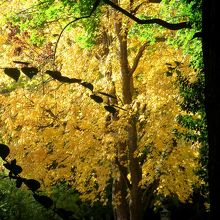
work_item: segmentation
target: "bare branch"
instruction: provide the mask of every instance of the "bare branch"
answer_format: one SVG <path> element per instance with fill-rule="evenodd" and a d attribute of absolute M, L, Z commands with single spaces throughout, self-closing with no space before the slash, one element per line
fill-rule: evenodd
<path fill-rule="evenodd" d="M 132 75 L 136 69 L 140 60 L 140 59 L 142 56 L 145 49 L 149 44 L 148 40 L 147 42 L 144 43 L 139 49 L 137 54 L 134 59 L 132 67 L 130 70 L 130 74 Z M 158 38 L 160 37 L 156 38 L 156 42 L 164 42 L 165 40 L 165 38 L 161 37 L 163 38 Z"/>
<path fill-rule="evenodd" d="M 138 65 L 140 59 L 145 49 L 149 44 L 149 42 L 145 42 L 139 49 L 139 50 L 136 56 L 135 57 L 134 61 L 133 62 L 132 68 L 130 70 L 130 75 L 132 75 L 136 69 Z"/>
<path fill-rule="evenodd" d="M 70 22 L 64 27 L 60 33 L 56 42 L 55 48 L 54 51 L 54 55 L 53 58 L 55 63 L 55 61 L 57 48 L 58 46 L 58 44 L 64 31 L 65 31 L 68 26 L 76 22 L 77 21 L 87 18 L 91 17 L 91 16 L 94 12 L 100 3 L 101 0 L 96 0 L 96 2 L 95 2 L 91 11 L 89 15 L 84 16 L 77 18 L 76 18 Z"/>
<path fill-rule="evenodd" d="M 165 21 L 161 19 L 156 18 L 143 20 L 135 16 L 131 13 L 127 11 L 119 6 L 108 0 L 103 0 L 104 2 L 125 15 L 139 24 L 157 24 L 168 29 L 173 30 L 177 30 L 187 28 L 191 28 L 191 26 L 189 22 L 171 23 Z"/>

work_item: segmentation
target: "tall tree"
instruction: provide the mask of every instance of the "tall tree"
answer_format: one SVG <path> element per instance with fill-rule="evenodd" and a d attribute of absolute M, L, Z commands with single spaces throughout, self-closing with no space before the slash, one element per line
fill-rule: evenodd
<path fill-rule="evenodd" d="M 117 11 L 126 13 L 122 8 L 126 8 L 127 16 L 141 23 L 151 24 L 155 23 L 174 30 L 188 26 L 185 21 L 178 24 L 171 24 L 160 19 L 150 19 L 142 20 L 136 17 L 136 12 L 144 15 L 146 11 L 144 6 L 145 2 L 141 2 L 136 4 L 132 1 L 116 2 L 104 1 L 117 10 L 108 10 L 104 7 L 103 12 L 104 18 L 106 12 L 110 13 L 110 26 L 113 32 L 107 36 L 107 42 L 112 42 L 114 38 L 115 54 L 107 51 L 102 54 L 100 49 L 94 53 L 75 46 L 72 39 L 67 40 L 71 46 L 71 57 L 67 55 L 66 48 L 57 49 L 57 57 L 64 62 L 63 72 L 69 76 L 73 77 L 72 71 L 81 78 L 85 76 L 76 68 L 81 67 L 87 78 L 96 81 L 97 85 L 102 83 L 102 72 L 98 70 L 98 65 L 93 54 L 101 56 L 106 66 L 110 60 L 106 58 L 109 55 L 114 70 L 104 74 L 116 79 L 108 98 L 121 97 L 122 108 L 111 118 L 111 122 L 106 133 L 102 133 L 103 111 L 84 98 L 88 96 L 99 102 L 103 102 L 97 95 L 100 89 L 96 91 L 86 84 L 90 91 L 84 94 L 78 87 L 64 85 L 51 81 L 42 74 L 46 84 L 43 83 L 43 94 L 39 91 L 27 93 L 28 90 L 19 90 L 11 93 L 9 99 L 2 96 L 2 100 L 7 106 L 1 120 L 6 122 L 6 129 L 3 133 L 4 139 L 22 148 L 26 153 L 24 161 L 34 161 L 39 168 L 37 175 L 43 178 L 46 169 L 53 176 L 45 181 L 47 184 L 54 179 L 64 178 L 68 180 L 84 194 L 89 194 L 91 200 L 96 199 L 92 191 L 102 196 L 110 177 L 114 179 L 114 202 L 116 209 L 116 215 L 118 219 L 141 219 L 143 204 L 150 203 L 153 191 L 163 197 L 174 193 L 185 199 L 191 194 L 191 184 L 197 182 L 192 170 L 196 165 L 196 160 L 197 145 L 193 145 L 182 140 L 177 140 L 172 132 L 176 125 L 174 116 L 181 110 L 177 107 L 178 99 L 178 92 L 174 88 L 171 80 L 163 75 L 167 72 L 165 63 L 170 62 L 172 58 L 162 59 L 162 53 L 159 46 L 154 45 L 159 51 L 154 58 L 155 66 L 142 62 L 140 67 L 141 57 L 147 61 L 152 56 L 147 56 L 144 52 L 148 47 L 153 51 L 145 35 L 144 42 L 132 38 L 132 32 L 140 34 L 142 29 L 136 26 L 127 18 Z M 55 21 L 58 16 L 52 17 L 59 11 L 60 5 L 54 8 L 45 3 L 45 8 L 38 14 L 42 20 L 27 19 L 27 25 L 39 25 L 40 29 L 44 26 L 45 16 L 49 14 Z M 85 36 L 80 35 L 83 28 L 73 26 L 77 29 L 71 33 L 75 39 L 84 43 L 83 47 L 88 47 L 88 42 L 97 47 L 94 35 L 85 43 Z M 76 7 L 79 12 L 80 7 L 85 8 L 81 3 L 79 8 L 77 4 L 67 1 L 65 6 L 69 4 L 67 10 L 71 15 Z M 35 159 L 31 156 L 33 152 L 21 146 L 24 144 L 33 146 L 36 151 Z M 86 21 L 81 24 L 93 33 L 93 26 Z M 142 119 L 148 114 L 143 108 L 146 103 L 150 115 L 148 119 Z M 145 84 L 140 87 L 139 78 L 146 78 Z M 92 7 L 85 7 L 89 16 L 83 16 L 89 18 Z M 102 33 L 108 23 L 104 23 L 98 33 Z M 41 43 L 32 37 L 33 43 L 37 46 Z M 175 53 L 168 47 L 164 46 L 164 51 Z M 23 151 L 16 152 L 22 161 Z M 108 135 L 112 137 L 113 145 L 107 139 Z M 94 109 L 92 119 L 89 109 Z M 17 104 L 21 97 L 25 97 L 20 104 Z M 94 16 L 92 21 L 97 21 L 98 16 Z M 26 163 L 26 170 L 30 172 L 30 168 Z M 165 38 L 156 38 L 156 41 L 163 40 Z M 74 56 L 75 66 L 71 65 Z M 109 107 L 115 109 L 112 102 Z M 69 61 L 71 68 L 66 68 Z M 34 127 L 35 131 L 31 131 L 30 127 Z M 80 100 L 84 100 L 80 106 Z M 29 114 L 25 113 L 29 108 Z M 46 162 L 47 168 L 43 168 Z M 180 60 L 181 55 L 177 54 Z M 115 72 L 113 77 L 111 72 Z M 171 178 L 175 174 L 176 178 Z M 77 51 L 78 55 L 73 54 Z M 105 89 L 105 86 L 99 88 Z M 98 74 L 99 78 L 95 79 Z"/>
<path fill-rule="evenodd" d="M 220 60 L 218 49 L 219 41 L 219 34 L 217 22 L 218 18 L 217 14 L 218 10 L 217 2 L 213 0 L 209 1 L 203 0 L 203 30 L 202 34 L 203 40 L 203 52 L 204 56 L 206 87 L 205 91 L 206 99 L 206 109 L 208 124 L 209 148 L 209 175 L 210 195 L 210 199 L 211 219 L 215 219 L 220 217 L 220 192 L 219 187 L 220 181 L 218 177 L 219 175 L 219 170 L 220 162 L 218 157 L 219 153 L 220 138 L 220 131 L 219 127 L 220 123 L 220 114 L 219 116 L 220 108 L 219 100 L 220 88 L 219 86 L 220 78 L 219 72 L 220 70 L 219 64 Z"/>

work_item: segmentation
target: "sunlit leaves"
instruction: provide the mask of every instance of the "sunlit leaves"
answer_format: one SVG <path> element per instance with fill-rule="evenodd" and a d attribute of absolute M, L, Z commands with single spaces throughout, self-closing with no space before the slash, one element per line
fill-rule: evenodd
<path fill-rule="evenodd" d="M 40 70 L 45 81 L 39 81 L 40 89 L 34 90 L 16 89 L 5 98 L 1 118 L 3 126 L 2 135 L 5 140 L 12 140 L 16 145 L 13 152 L 24 165 L 24 174 L 31 174 L 38 179 L 44 178 L 44 184 L 48 186 L 59 179 L 64 179 L 74 185 L 84 198 L 96 201 L 96 195 L 104 195 L 106 186 L 111 178 L 115 178 L 117 170 L 114 163 L 120 143 L 127 143 L 129 121 L 129 117 L 134 116 L 137 123 L 138 145 L 135 154 L 141 161 L 143 173 L 142 186 L 146 189 L 162 172 L 160 187 L 157 192 L 162 193 L 171 191 L 185 198 L 189 196 L 190 186 L 190 181 L 194 183 L 193 170 L 187 165 L 195 166 L 193 152 L 190 143 L 178 140 L 179 151 L 172 151 L 172 139 L 174 135 L 173 130 L 177 127 L 176 118 L 180 111 L 177 105 L 180 99 L 177 88 L 173 85 L 176 75 L 172 65 L 165 64 L 173 62 L 173 57 L 178 57 L 178 60 L 184 60 L 179 52 L 175 52 L 169 47 L 161 42 L 157 44 L 151 39 L 155 44 L 147 46 L 139 65 L 133 74 L 134 88 L 133 102 L 129 105 L 123 105 L 123 99 L 120 68 L 118 56 L 118 41 L 114 31 L 114 25 L 119 19 L 109 12 L 108 19 L 106 15 L 100 19 L 101 29 L 97 30 L 100 35 L 99 43 L 89 50 L 77 46 L 74 37 L 77 33 L 85 33 L 81 26 L 66 32 L 63 36 L 58 49 L 56 62 L 58 70 L 49 62 L 43 69 L 33 67 L 11 68 L 6 68 L 5 73 L 12 78 L 17 81 L 20 75 L 20 69 L 28 78 L 33 78 Z M 142 27 L 134 28 L 130 30 L 127 61 L 128 60 L 131 67 L 142 44 L 140 38 L 150 40 L 145 37 L 151 33 L 162 34 L 154 31 L 150 32 L 151 27 L 143 30 L 144 37 L 141 32 Z M 32 179 L 18 179 L 16 181 L 18 189 L 22 183 L 34 192 L 38 190 L 40 186 L 39 182 Z M 35 199 L 47 208 L 52 206 L 52 201 L 46 197 L 35 194 Z M 108 30 L 108 42 L 112 45 L 108 47 L 102 43 L 103 30 Z M 63 209 L 56 209 L 61 216 L 70 216 Z M 133 23 L 127 24 L 124 18 L 122 28 L 129 29 Z M 7 164 L 8 168 L 16 174 L 20 173 L 15 164 L 13 169 Z M 179 172 L 178 164 L 184 164 L 185 171 Z M 59 29 L 54 22 L 52 30 L 59 34 Z M 146 14 L 146 11 L 148 7 L 140 7 L 140 13 Z M 8 153 L 7 149 L 0 155 L 4 160 Z M 184 178 L 189 179 L 188 184 L 184 183 Z M 85 38 L 80 39 L 85 45 Z M 53 170 L 49 165 L 55 165 Z M 14 63 L 28 66 L 23 63 Z M 90 23 L 85 21 L 86 25 Z"/>

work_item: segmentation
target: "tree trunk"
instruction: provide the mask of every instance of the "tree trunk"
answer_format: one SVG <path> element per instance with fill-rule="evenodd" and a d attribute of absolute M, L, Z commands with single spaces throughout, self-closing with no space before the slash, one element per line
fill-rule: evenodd
<path fill-rule="evenodd" d="M 136 120 L 134 116 L 131 116 L 128 127 L 128 136 L 127 140 L 128 156 L 128 164 L 131 180 L 130 178 L 129 195 L 129 206 L 130 220 L 142 220 L 142 193 L 139 184 L 141 180 L 142 176 L 142 170 L 137 156 L 135 156 L 135 152 L 138 146 L 137 143 L 137 137 Z M 133 84 L 133 80 L 128 61 L 127 42 L 127 30 L 122 30 L 122 22 L 120 21 L 115 24 L 116 33 L 118 37 L 119 43 L 119 57 L 121 73 L 122 84 L 122 96 L 124 104 L 131 104 L 132 102 Z"/>
<path fill-rule="evenodd" d="M 114 213 L 114 219 L 117 220 L 128 220 L 129 218 L 129 207 L 127 199 L 128 184 L 127 179 L 127 175 L 128 173 L 126 165 L 127 163 L 127 149 L 126 144 L 125 142 L 121 142 L 116 144 L 115 148 L 116 152 L 116 157 L 115 162 L 118 167 L 118 174 L 117 178 L 113 180 L 112 193 L 112 197 Z M 102 43 L 104 47 L 102 53 L 98 52 L 100 53 L 96 57 L 105 62 L 105 60 L 109 54 L 109 49 L 111 42 L 111 37 L 108 32 L 104 32 L 100 39 L 99 39 Z M 112 71 L 111 64 L 110 64 L 108 69 L 105 73 L 105 77 L 106 77 L 110 85 L 109 89 L 107 93 L 115 97 L 116 97 L 116 90 L 115 85 L 112 79 Z M 117 114 L 114 115 L 110 114 L 106 117 L 106 129 L 111 123 L 111 121 L 118 120 L 118 118 Z M 112 98 L 108 97 L 107 103 L 110 105 L 117 105 L 117 100 Z"/>
<path fill-rule="evenodd" d="M 140 187 L 139 184 L 141 180 L 142 176 L 142 171 L 141 166 L 139 162 L 139 157 L 135 156 L 135 152 L 137 149 L 137 137 L 136 120 L 133 116 L 130 120 L 130 126 L 128 129 L 128 145 L 129 165 L 131 179 L 130 200 L 129 206 L 130 210 L 130 220 L 141 220 L 142 218 L 142 192 Z"/>
<path fill-rule="evenodd" d="M 208 127 L 209 145 L 209 161 L 208 168 L 209 176 L 210 198 L 210 203 L 211 219 L 220 219 L 220 192 L 219 188 L 220 184 L 220 161 L 219 157 L 220 153 L 220 102 L 219 104 L 220 96 L 219 98 L 220 90 L 220 63 L 219 48 L 217 45 L 219 45 L 220 33 L 217 28 L 217 24 L 218 20 L 217 15 L 219 8 L 216 0 L 203 0 L 203 50 L 205 70 L 205 77 L 206 83 L 205 87 L 206 105 L 206 110 Z"/>

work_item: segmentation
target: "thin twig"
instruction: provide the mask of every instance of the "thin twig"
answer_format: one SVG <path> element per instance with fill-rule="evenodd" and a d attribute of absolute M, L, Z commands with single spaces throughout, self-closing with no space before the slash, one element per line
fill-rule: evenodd
<path fill-rule="evenodd" d="M 96 0 L 96 2 L 95 2 L 91 11 L 89 15 L 84 16 L 77 18 L 76 18 L 67 24 L 66 25 L 62 30 L 59 35 L 57 40 L 56 43 L 54 51 L 54 57 L 53 59 L 55 64 L 56 55 L 56 51 L 57 51 L 58 44 L 64 31 L 65 31 L 68 26 L 76 22 L 77 21 L 87 18 L 91 17 L 91 16 L 96 9 L 100 3 L 101 0 Z"/>

